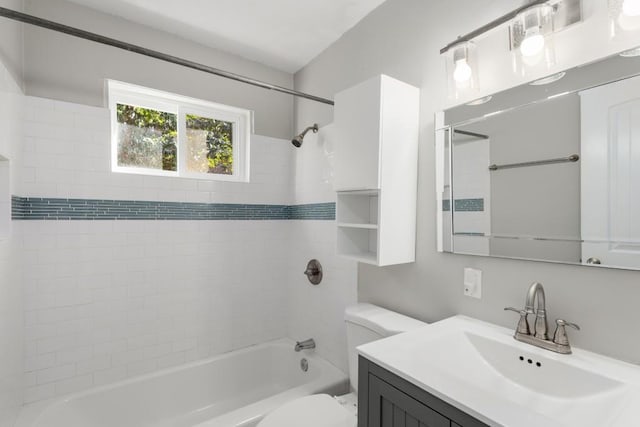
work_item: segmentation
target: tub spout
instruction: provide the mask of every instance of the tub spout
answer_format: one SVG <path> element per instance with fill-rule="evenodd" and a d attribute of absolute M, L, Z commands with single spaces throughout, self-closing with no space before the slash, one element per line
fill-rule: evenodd
<path fill-rule="evenodd" d="M 297 353 L 298 352 L 304 349 L 314 349 L 316 346 L 314 339 L 308 339 L 300 342 L 296 342 L 296 344 L 294 349 Z"/>

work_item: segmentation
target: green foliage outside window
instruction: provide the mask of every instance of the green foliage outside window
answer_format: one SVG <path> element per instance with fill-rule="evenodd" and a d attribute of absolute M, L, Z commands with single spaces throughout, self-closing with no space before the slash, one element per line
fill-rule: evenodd
<path fill-rule="evenodd" d="M 176 114 L 122 104 L 117 104 L 118 137 L 118 166 L 140 167 L 170 171 L 177 171 L 177 118 Z"/>
<path fill-rule="evenodd" d="M 117 160 L 119 166 L 155 169 L 169 171 L 177 171 L 177 114 L 123 104 L 117 104 L 118 142 Z M 233 123 L 194 115 L 186 114 L 186 169 L 190 172 L 233 175 Z"/>
<path fill-rule="evenodd" d="M 190 114 L 186 114 L 187 141 L 187 170 L 194 172 L 201 172 L 217 174 L 226 174 L 231 175 L 233 172 L 233 146 L 232 141 L 233 123 L 225 121 L 208 118 Z"/>

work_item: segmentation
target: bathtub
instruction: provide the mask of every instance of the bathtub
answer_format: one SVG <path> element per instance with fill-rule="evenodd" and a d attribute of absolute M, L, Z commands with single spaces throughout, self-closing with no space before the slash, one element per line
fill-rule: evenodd
<path fill-rule="evenodd" d="M 308 352 L 294 353 L 294 343 L 288 340 L 279 340 L 227 353 L 216 357 L 59 398 L 24 406 L 16 427 L 239 427 L 253 427 L 269 412 L 286 402 L 301 396 L 322 392 L 340 395 L 348 390 L 348 379 L 345 374 L 326 361 Z M 305 373 L 301 368 L 301 361 L 304 357 L 308 362 L 308 369 Z"/>

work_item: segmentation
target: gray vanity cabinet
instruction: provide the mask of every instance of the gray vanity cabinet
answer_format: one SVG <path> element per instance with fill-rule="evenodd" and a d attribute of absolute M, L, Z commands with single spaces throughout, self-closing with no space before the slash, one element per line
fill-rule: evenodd
<path fill-rule="evenodd" d="M 364 358 L 360 357 L 358 367 L 359 372 L 358 399 L 358 427 L 487 427 L 487 425 L 401 378 Z"/>

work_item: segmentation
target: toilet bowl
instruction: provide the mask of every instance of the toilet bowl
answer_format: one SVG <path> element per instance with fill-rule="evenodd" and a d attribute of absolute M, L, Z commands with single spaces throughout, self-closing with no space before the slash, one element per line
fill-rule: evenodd
<path fill-rule="evenodd" d="M 348 307 L 345 311 L 349 364 L 349 373 L 352 392 L 342 396 L 332 397 L 326 394 L 311 395 L 296 399 L 281 406 L 270 413 L 256 427 L 355 427 L 357 423 L 357 363 L 358 355 L 356 347 L 372 341 L 424 326 L 425 323 L 374 305 L 363 303 Z"/>

